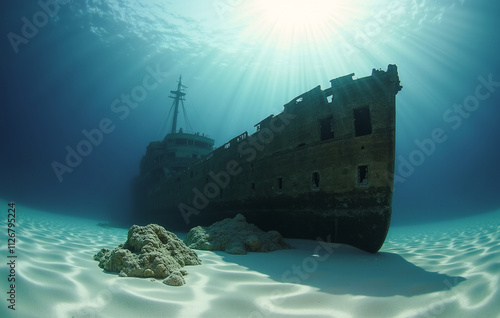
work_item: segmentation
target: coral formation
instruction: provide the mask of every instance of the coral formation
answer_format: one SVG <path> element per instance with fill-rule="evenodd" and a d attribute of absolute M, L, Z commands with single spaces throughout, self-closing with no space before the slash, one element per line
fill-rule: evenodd
<path fill-rule="evenodd" d="M 207 227 L 198 226 L 191 229 L 184 240 L 184 243 L 189 247 L 195 249 L 205 250 L 224 251 L 230 254 L 246 254 L 248 251 L 253 252 L 267 252 L 291 247 L 285 242 L 280 234 L 276 231 L 264 232 L 253 224 L 247 223 L 244 215 L 238 214 L 232 219 L 228 218 Z"/>
<path fill-rule="evenodd" d="M 199 265 L 201 262 L 196 253 L 185 245 L 175 234 L 168 231 L 156 224 L 150 224 L 146 226 L 134 225 L 130 228 L 126 242 L 111 250 L 104 248 L 94 255 L 93 259 L 99 262 L 99 266 L 107 271 L 119 273 L 121 277 L 133 276 L 134 277 L 142 277 L 165 278 L 164 283 L 177 286 L 185 283 L 183 276 L 188 272 L 181 268 L 187 265 Z"/>

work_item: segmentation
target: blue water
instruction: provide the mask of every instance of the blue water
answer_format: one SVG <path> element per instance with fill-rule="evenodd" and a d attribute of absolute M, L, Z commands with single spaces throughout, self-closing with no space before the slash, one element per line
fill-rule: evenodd
<path fill-rule="evenodd" d="M 357 0 L 346 3 L 331 1 L 308 1 L 306 6 L 300 2 L 190 0 L 176 1 L 59 1 L 32 1 L 4 1 L 1 5 L 1 110 L 0 197 L 30 206 L 67 214 L 99 216 L 123 220 L 130 214 L 130 186 L 132 178 L 139 173 L 139 162 L 149 142 L 161 139 L 165 133 L 164 124 L 172 101 L 167 96 L 181 74 L 187 89 L 186 107 L 193 130 L 210 134 L 218 146 L 246 130 L 254 132 L 253 125 L 269 115 L 280 113 L 283 104 L 317 85 L 327 88 L 330 79 L 352 73 L 359 77 L 370 75 L 372 68 L 385 69 L 388 64 L 397 64 L 403 89 L 397 96 L 396 180 L 393 205 L 393 224 L 432 222 L 488 212 L 499 208 L 500 152 L 498 145 L 499 125 L 500 80 L 498 2 L 485 0 L 472 1 L 458 0 L 436 1 L 417 0 L 396 2 Z M 88 154 L 68 167 L 66 155 L 86 139 L 94 142 L 81 150 Z M 67 166 L 67 170 L 56 172 L 58 164 Z"/>

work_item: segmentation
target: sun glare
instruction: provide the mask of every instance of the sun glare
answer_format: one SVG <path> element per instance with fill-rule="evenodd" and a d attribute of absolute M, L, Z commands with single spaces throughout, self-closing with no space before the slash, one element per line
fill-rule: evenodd
<path fill-rule="evenodd" d="M 288 45 L 314 42 L 318 40 L 322 34 L 335 32 L 335 27 L 340 27 L 344 22 L 345 17 L 337 1 L 333 0 L 259 0 L 257 8 L 260 16 L 259 23 L 259 28 L 261 28 L 261 33 L 265 33 L 278 43 Z"/>
<path fill-rule="evenodd" d="M 331 3 L 331 2 L 322 0 L 318 1 L 312 1 L 318 3 L 311 3 L 311 1 L 297 0 L 276 0 L 272 1 L 266 1 L 262 2 L 265 18 L 275 23 L 276 27 L 286 30 L 290 28 L 299 28 L 308 27 L 319 23 L 323 23 L 327 15 L 327 11 L 322 6 L 326 3 Z"/>

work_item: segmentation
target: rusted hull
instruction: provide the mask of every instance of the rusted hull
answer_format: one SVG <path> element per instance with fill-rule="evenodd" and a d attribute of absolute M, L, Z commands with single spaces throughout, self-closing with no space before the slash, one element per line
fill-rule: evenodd
<path fill-rule="evenodd" d="M 354 80 L 351 75 L 332 80 L 332 87 L 324 90 L 318 87 L 295 98 L 285 105 L 282 113 L 270 116 L 257 124 L 257 131 L 251 135 L 246 132 L 234 138 L 185 170 L 173 176 L 150 179 L 151 174 L 140 176 L 136 183 L 136 194 L 139 199 L 136 208 L 139 223 L 156 222 L 175 230 L 188 230 L 197 225 L 206 225 L 240 213 L 253 223 L 265 230 L 278 230 L 284 237 L 313 239 L 348 244 L 372 253 L 377 252 L 382 246 L 388 231 L 391 217 L 395 135 L 395 96 L 401 88 L 396 67 L 390 65 L 387 71 L 373 71 L 371 76 Z"/>

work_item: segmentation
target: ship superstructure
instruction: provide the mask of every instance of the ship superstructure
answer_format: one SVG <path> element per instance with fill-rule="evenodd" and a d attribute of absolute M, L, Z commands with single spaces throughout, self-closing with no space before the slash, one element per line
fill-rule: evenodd
<path fill-rule="evenodd" d="M 171 132 L 163 141 L 150 144 L 141 164 L 141 173 L 137 185 L 142 197 L 140 208 L 136 208 L 138 218 L 142 223 L 152 222 L 159 223 L 173 230 L 188 230 L 197 225 L 206 225 L 240 213 L 250 222 L 265 230 L 277 230 L 285 237 L 315 239 L 348 244 L 369 252 L 377 252 L 384 242 L 391 220 L 395 138 L 395 96 L 401 88 L 396 65 L 389 65 L 387 71 L 373 69 L 371 76 L 355 79 L 351 74 L 331 80 L 331 87 L 324 89 L 319 86 L 292 99 L 279 115 L 270 115 L 255 125 L 257 130 L 251 134 L 244 132 L 212 151 L 213 140 L 200 135 Z M 174 96 L 183 97 L 179 87 Z"/>

